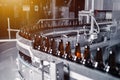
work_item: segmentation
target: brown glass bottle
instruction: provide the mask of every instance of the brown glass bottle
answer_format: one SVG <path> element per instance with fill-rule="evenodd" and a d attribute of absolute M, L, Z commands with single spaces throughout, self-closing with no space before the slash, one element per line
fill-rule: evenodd
<path fill-rule="evenodd" d="M 35 35 L 34 34 L 33 44 L 33 48 L 36 49 L 38 48 L 38 43 L 37 40 L 38 42 L 38 37 Z"/>
<path fill-rule="evenodd" d="M 108 63 L 109 69 L 109 73 L 115 76 L 120 77 L 120 72 L 116 64 L 115 60 L 116 56 L 115 58 L 115 53 L 112 51 L 109 52 Z"/>
<path fill-rule="evenodd" d="M 71 60 L 72 60 L 71 49 L 70 43 L 69 40 L 66 44 L 65 53 L 64 58 Z"/>
<path fill-rule="evenodd" d="M 36 49 L 40 50 L 40 48 L 41 44 L 40 46 L 41 41 L 41 37 L 36 35 L 34 37 L 33 43 L 34 49 Z"/>
<path fill-rule="evenodd" d="M 21 33 L 22 37 L 25 37 L 25 31 L 22 31 L 22 35 Z"/>
<path fill-rule="evenodd" d="M 32 40 L 32 36 L 31 33 L 28 33 L 28 39 L 31 40 Z"/>
<path fill-rule="evenodd" d="M 102 53 L 102 49 L 98 47 L 97 50 L 95 58 L 95 61 L 99 63 L 102 62 L 103 62 Z"/>
<path fill-rule="evenodd" d="M 28 33 L 26 31 L 25 34 L 24 38 L 27 39 L 28 35 Z"/>
<path fill-rule="evenodd" d="M 65 52 L 67 55 L 71 53 L 71 51 L 70 42 L 67 42 L 66 45 Z"/>
<path fill-rule="evenodd" d="M 90 47 L 87 45 L 86 44 L 84 51 L 83 58 L 84 56 L 83 64 L 85 64 L 85 66 L 91 67 L 92 69 L 93 65 L 90 52 Z"/>
<path fill-rule="evenodd" d="M 50 53 L 56 56 L 56 42 L 54 38 L 52 39 L 51 40 L 51 48 L 50 46 L 51 50 L 50 48 Z"/>
<path fill-rule="evenodd" d="M 95 67 L 98 69 L 103 71 L 104 69 L 103 58 L 102 53 L 102 49 L 98 47 L 97 50 L 95 58 Z"/>
<path fill-rule="evenodd" d="M 112 52 L 114 51 L 110 51 L 109 53 L 108 64 L 111 68 L 112 69 L 114 69 L 116 67 L 115 58 L 115 53 Z"/>
<path fill-rule="evenodd" d="M 43 42 L 43 37 L 42 36 L 38 36 L 38 38 L 37 42 L 39 46 L 39 50 L 42 51 L 43 51 L 44 47 Z"/>
<path fill-rule="evenodd" d="M 20 30 L 19 35 L 22 36 L 23 36 L 23 30 Z"/>
<path fill-rule="evenodd" d="M 64 48 L 63 41 L 62 39 L 59 43 L 58 50 L 58 56 L 63 57 L 64 53 Z"/>
<path fill-rule="evenodd" d="M 80 47 L 80 43 L 77 43 L 75 49 L 75 53 L 76 59 L 74 59 L 76 62 L 81 63 L 82 58 L 81 53 Z"/>
<path fill-rule="evenodd" d="M 84 50 L 84 54 L 83 55 L 85 60 L 91 59 L 90 58 L 90 49 L 88 45 L 86 45 Z"/>
<path fill-rule="evenodd" d="M 45 49 L 44 47 L 46 53 L 47 51 L 48 53 L 50 46 L 49 38 L 47 36 L 45 39 Z"/>
<path fill-rule="evenodd" d="M 39 42 L 38 42 L 41 47 L 43 44 L 43 37 L 41 36 L 39 36 Z"/>
<path fill-rule="evenodd" d="M 33 41 L 35 46 L 36 46 L 37 50 L 41 51 L 43 48 L 43 37 L 42 36 L 38 36 L 36 34 Z"/>

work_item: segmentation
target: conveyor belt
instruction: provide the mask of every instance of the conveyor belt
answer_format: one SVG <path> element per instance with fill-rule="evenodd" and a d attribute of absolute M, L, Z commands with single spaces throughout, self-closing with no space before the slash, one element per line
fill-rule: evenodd
<path fill-rule="evenodd" d="M 88 68 L 82 65 L 69 61 L 68 61 L 64 59 L 59 58 L 49 54 L 47 54 L 43 52 L 34 50 L 29 46 L 19 42 L 18 40 L 17 44 L 17 48 L 21 51 L 22 50 L 24 52 L 26 52 L 26 48 L 30 48 L 30 49 L 35 57 L 39 58 L 43 60 L 49 61 L 53 62 L 51 61 L 58 61 L 65 62 L 63 63 L 69 65 L 70 71 L 71 72 L 73 72 L 77 74 L 77 75 L 81 74 L 79 75 L 83 75 L 94 80 L 119 80 L 119 78 L 111 76 L 110 74 L 98 71 L 98 70 Z M 28 52 L 27 54 L 29 54 Z"/>

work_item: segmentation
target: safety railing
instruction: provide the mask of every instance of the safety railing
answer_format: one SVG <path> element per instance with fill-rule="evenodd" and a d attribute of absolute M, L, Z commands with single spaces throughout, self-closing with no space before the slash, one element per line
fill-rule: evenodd
<path fill-rule="evenodd" d="M 18 29 L 11 29 L 10 23 L 10 19 L 8 18 L 7 17 L 8 26 L 8 30 L 7 28 L 8 34 L 8 39 L 0 39 L 0 42 L 11 42 L 16 41 L 16 39 L 12 39 L 11 36 L 11 32 L 18 32 L 20 30 Z"/>

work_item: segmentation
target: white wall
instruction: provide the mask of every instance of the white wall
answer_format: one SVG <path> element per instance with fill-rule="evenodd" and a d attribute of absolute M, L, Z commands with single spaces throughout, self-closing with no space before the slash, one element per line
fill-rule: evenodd
<path fill-rule="evenodd" d="M 113 6 L 112 4 L 113 2 L 111 1 L 115 1 L 113 0 L 94 0 L 95 8 L 97 10 L 112 10 Z M 92 0 L 87 0 L 85 0 L 85 10 L 87 10 L 91 9 L 91 6 Z M 120 0 L 115 0 L 116 1 L 120 1 Z M 88 5 L 87 2 L 87 1 L 88 1 Z"/>
<path fill-rule="evenodd" d="M 95 9 L 100 10 L 104 9 L 103 8 L 103 0 L 94 0 L 95 8 Z M 85 0 L 85 10 L 87 10 L 91 9 L 92 0 Z"/>
<path fill-rule="evenodd" d="M 114 11 L 118 11 L 119 10 L 120 12 L 120 0 L 113 0 L 113 9 Z"/>
<path fill-rule="evenodd" d="M 105 0 L 95 0 L 95 9 L 98 10 L 103 10 L 103 1 Z"/>

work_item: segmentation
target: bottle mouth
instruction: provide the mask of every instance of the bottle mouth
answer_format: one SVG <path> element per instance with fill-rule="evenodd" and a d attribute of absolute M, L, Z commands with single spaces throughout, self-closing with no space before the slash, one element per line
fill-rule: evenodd
<path fill-rule="evenodd" d="M 78 43 L 76 43 L 76 46 L 78 46 Z"/>
<path fill-rule="evenodd" d="M 109 54 L 112 54 L 112 51 L 110 51 Z"/>
<path fill-rule="evenodd" d="M 100 51 L 100 48 L 97 48 L 97 51 Z"/>
<path fill-rule="evenodd" d="M 89 46 L 85 45 L 85 49 L 86 48 Z"/>

